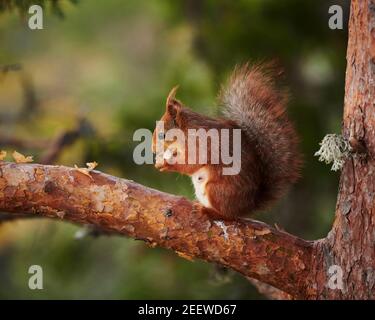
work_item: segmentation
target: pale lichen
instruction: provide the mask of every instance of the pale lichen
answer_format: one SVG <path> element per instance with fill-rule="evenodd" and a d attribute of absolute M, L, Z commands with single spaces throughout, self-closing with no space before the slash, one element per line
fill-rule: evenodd
<path fill-rule="evenodd" d="M 29 168 L 25 166 L 21 169 L 17 170 L 4 170 L 3 175 L 7 182 L 8 186 L 14 186 L 16 187 L 28 182 L 29 180 L 33 178 L 34 174 L 34 169 L 30 167 L 31 168 Z"/>
<path fill-rule="evenodd" d="M 319 145 L 321 146 L 319 150 L 313 156 L 319 156 L 319 161 L 324 162 L 327 164 L 333 163 L 331 169 L 333 171 L 341 170 L 344 164 L 346 159 L 350 156 L 352 150 L 350 145 L 348 141 L 341 135 L 337 134 L 327 134 Z"/>
<path fill-rule="evenodd" d="M 222 229 L 224 238 L 227 242 L 228 239 L 228 234 L 227 229 L 229 228 L 225 225 L 223 221 L 216 220 L 218 221 L 214 221 L 215 224 Z"/>
<path fill-rule="evenodd" d="M 270 271 L 268 267 L 264 264 L 260 264 L 256 266 L 256 272 L 260 275 L 265 275 L 269 273 Z"/>

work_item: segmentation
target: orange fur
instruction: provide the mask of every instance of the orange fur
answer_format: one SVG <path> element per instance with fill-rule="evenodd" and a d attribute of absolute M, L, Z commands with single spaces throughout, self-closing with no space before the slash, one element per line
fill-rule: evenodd
<path fill-rule="evenodd" d="M 169 164 L 165 162 L 157 167 L 160 171 L 174 171 L 191 176 L 203 168 L 208 178 L 204 185 L 204 196 L 210 205 L 203 210 L 215 218 L 232 219 L 265 208 L 284 193 L 289 185 L 297 180 L 301 163 L 301 157 L 297 149 L 297 136 L 291 123 L 286 115 L 286 98 L 284 94 L 276 89 L 271 76 L 265 67 L 246 65 L 235 70 L 227 86 L 221 91 L 221 100 L 226 118 L 212 118 L 193 111 L 185 106 L 175 98 L 176 88 L 168 95 L 165 112 L 161 119 L 165 124 L 165 130 L 176 128 L 182 129 L 186 138 L 188 129 L 229 129 L 231 133 L 236 129 L 241 129 L 241 171 L 236 175 L 223 175 L 224 163 L 214 164 Z M 188 146 L 175 144 L 171 142 L 163 141 L 164 147 L 169 148 L 178 154 L 185 154 L 185 159 L 188 159 Z M 153 150 L 155 150 L 157 137 L 160 133 L 156 128 L 153 135 Z M 207 155 L 211 155 L 211 143 L 208 139 Z"/>

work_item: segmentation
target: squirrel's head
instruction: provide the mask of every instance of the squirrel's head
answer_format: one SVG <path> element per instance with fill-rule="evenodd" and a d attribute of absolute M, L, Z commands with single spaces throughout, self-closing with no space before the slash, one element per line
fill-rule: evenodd
<path fill-rule="evenodd" d="M 155 167 L 161 171 L 178 171 L 178 163 L 179 157 L 183 156 L 185 152 L 185 142 L 178 138 L 178 133 L 183 131 L 172 129 L 182 129 L 182 114 L 184 109 L 186 109 L 180 101 L 175 98 L 175 95 L 178 87 L 176 85 L 170 92 L 167 98 L 165 112 L 157 124 L 153 133 L 152 146 L 152 151 L 156 156 L 156 160 Z M 176 159 L 174 164 L 169 161 L 172 157 Z"/>

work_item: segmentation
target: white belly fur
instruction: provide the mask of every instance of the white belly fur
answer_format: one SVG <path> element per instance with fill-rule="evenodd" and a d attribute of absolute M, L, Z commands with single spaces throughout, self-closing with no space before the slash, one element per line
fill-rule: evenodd
<path fill-rule="evenodd" d="M 207 169 L 206 168 L 202 168 L 196 172 L 191 176 L 192 180 L 195 190 L 195 194 L 198 201 L 204 206 L 210 208 L 212 207 L 205 191 L 205 187 L 209 177 L 209 173 Z"/>

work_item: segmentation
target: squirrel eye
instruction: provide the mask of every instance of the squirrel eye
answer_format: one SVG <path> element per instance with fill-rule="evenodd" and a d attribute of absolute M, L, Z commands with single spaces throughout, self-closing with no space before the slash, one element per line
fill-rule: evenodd
<path fill-rule="evenodd" d="M 165 137 L 165 133 L 161 132 L 158 134 L 158 138 L 161 140 L 163 140 Z"/>
<path fill-rule="evenodd" d="M 203 179 L 203 177 L 199 176 L 198 179 L 198 181 L 202 181 Z"/>

